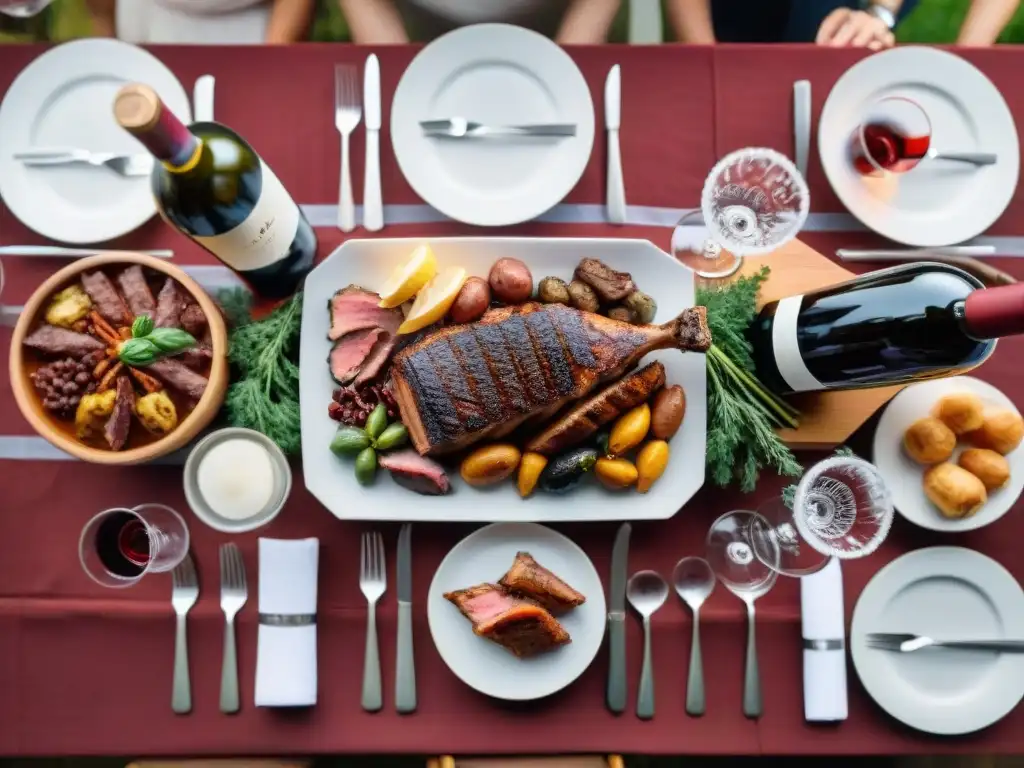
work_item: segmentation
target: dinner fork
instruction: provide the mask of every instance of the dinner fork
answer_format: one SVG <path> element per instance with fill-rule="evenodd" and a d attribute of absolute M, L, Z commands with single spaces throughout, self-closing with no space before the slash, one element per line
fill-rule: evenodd
<path fill-rule="evenodd" d="M 382 691 L 381 670 L 376 625 L 376 605 L 386 588 L 385 560 L 382 535 L 378 532 L 368 532 L 361 535 L 360 589 L 368 601 L 366 642 L 362 696 L 362 707 L 368 711 L 379 711 L 382 707 Z"/>
<path fill-rule="evenodd" d="M 220 710 L 225 713 L 234 713 L 240 710 L 235 629 L 235 617 L 247 600 L 247 590 L 246 575 L 241 553 L 233 542 L 221 546 L 219 551 L 221 579 L 221 608 L 225 615 L 225 627 L 220 700 Z"/>
<path fill-rule="evenodd" d="M 1017 653 L 1024 653 L 1024 641 L 1016 640 L 981 640 L 959 641 L 939 641 L 929 637 L 905 633 L 873 633 L 867 635 L 866 640 L 868 646 L 876 649 L 909 653 L 927 648 L 939 648 L 965 650 Z"/>
<path fill-rule="evenodd" d="M 335 125 L 341 136 L 341 155 L 338 227 L 345 232 L 353 231 L 355 225 L 355 217 L 350 164 L 349 138 L 361 121 L 361 95 L 356 66 L 338 63 L 335 67 Z"/>
<path fill-rule="evenodd" d="M 172 705 L 172 710 L 179 715 L 190 712 L 192 707 L 188 657 L 186 622 L 186 615 L 197 600 L 199 591 L 196 570 L 191 556 L 187 552 L 184 558 L 172 571 L 172 606 L 176 614 L 176 629 Z"/>

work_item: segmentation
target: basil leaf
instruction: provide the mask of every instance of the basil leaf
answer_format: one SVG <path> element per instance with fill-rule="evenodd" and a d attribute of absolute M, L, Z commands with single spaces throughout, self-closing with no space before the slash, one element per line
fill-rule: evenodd
<path fill-rule="evenodd" d="M 136 317 L 131 327 L 132 337 L 136 338 L 148 336 L 154 330 L 154 322 L 149 316 L 143 315 Z"/>
<path fill-rule="evenodd" d="M 120 343 L 118 350 L 118 355 L 121 361 L 130 366 L 146 366 L 156 361 L 161 355 L 160 349 L 147 338 L 133 338 Z"/>
<path fill-rule="evenodd" d="M 164 354 L 176 354 L 196 345 L 196 340 L 190 333 L 178 328 L 156 328 L 144 338 L 153 344 Z"/>

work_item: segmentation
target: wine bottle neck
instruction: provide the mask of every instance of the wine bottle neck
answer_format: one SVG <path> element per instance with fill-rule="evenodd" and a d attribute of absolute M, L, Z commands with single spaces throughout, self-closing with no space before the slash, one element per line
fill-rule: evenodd
<path fill-rule="evenodd" d="M 973 337 L 979 339 L 990 339 L 1024 333 L 1024 283 L 976 290 L 969 294 L 962 306 L 962 321 L 967 332 Z"/>
<path fill-rule="evenodd" d="M 197 164 L 202 152 L 202 141 L 164 105 L 157 94 L 149 86 L 137 85 L 126 85 L 118 92 L 114 106 L 115 117 L 120 125 L 138 139 L 155 158 L 159 159 L 170 172 L 187 172 Z"/>

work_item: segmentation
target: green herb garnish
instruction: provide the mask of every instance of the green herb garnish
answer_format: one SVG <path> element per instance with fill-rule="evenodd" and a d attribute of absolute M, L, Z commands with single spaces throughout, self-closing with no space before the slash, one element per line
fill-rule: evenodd
<path fill-rule="evenodd" d="M 295 361 L 301 322 L 302 294 L 298 293 L 263 319 L 254 322 L 249 312 L 249 301 L 240 289 L 221 293 L 217 298 L 235 324 L 229 335 L 229 359 L 234 369 L 231 384 L 228 389 L 225 402 L 228 421 L 232 426 L 249 428 L 264 434 L 278 445 L 287 456 L 297 454 L 300 450 L 299 368 Z"/>
<path fill-rule="evenodd" d="M 196 339 L 190 334 L 180 328 L 154 328 L 152 320 L 146 316 L 138 316 L 133 322 L 131 328 L 132 338 L 126 340 L 118 346 L 118 357 L 125 364 L 136 367 L 145 367 L 164 357 L 182 352 L 197 345 Z"/>
<path fill-rule="evenodd" d="M 745 336 L 757 313 L 756 304 L 757 293 L 771 271 L 766 265 L 759 273 L 724 284 L 699 285 L 696 292 L 696 304 L 705 306 L 714 342 L 707 354 L 708 388 L 708 429 L 706 466 L 712 481 L 721 488 L 737 481 L 742 492 L 754 491 L 761 468 L 772 467 L 781 475 L 796 476 L 802 471 L 793 454 L 774 431 L 776 427 L 797 427 L 798 412 L 786 402 L 766 389 L 756 378 L 751 345 Z"/>
<path fill-rule="evenodd" d="M 153 320 L 148 315 L 141 315 L 135 318 L 131 327 L 131 331 L 132 337 L 137 338 L 146 336 L 152 332 L 154 328 Z"/>

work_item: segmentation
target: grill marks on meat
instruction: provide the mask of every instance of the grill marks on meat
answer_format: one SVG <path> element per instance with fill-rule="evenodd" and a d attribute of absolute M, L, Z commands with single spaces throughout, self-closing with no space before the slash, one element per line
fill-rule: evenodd
<path fill-rule="evenodd" d="M 526 450 L 551 456 L 560 453 L 582 442 L 619 416 L 648 400 L 651 395 L 665 384 L 665 368 L 660 362 L 653 362 L 607 387 L 573 408 L 526 444 Z"/>
<path fill-rule="evenodd" d="M 117 280 L 123 295 L 133 316 L 136 317 L 144 315 L 151 318 L 155 315 L 156 303 L 141 266 L 137 265 L 132 265 L 120 272 L 117 276 Z"/>
<path fill-rule="evenodd" d="M 23 339 L 23 344 L 46 354 L 67 355 L 78 358 L 83 357 L 91 352 L 105 349 L 105 344 L 94 336 L 51 325 L 42 325 Z"/>
<path fill-rule="evenodd" d="M 187 298 L 179 288 L 177 282 L 171 278 L 167 278 L 158 294 L 154 320 L 155 327 L 169 327 L 176 328 L 181 327 L 181 316 L 186 306 Z"/>
<path fill-rule="evenodd" d="M 172 387 L 196 402 L 201 399 L 205 391 L 208 381 L 205 377 L 188 367 L 182 362 L 173 358 L 166 358 L 156 361 L 147 366 L 146 372 L 154 375 L 168 386 Z"/>
<path fill-rule="evenodd" d="M 128 308 L 112 282 L 104 272 L 97 271 L 92 273 L 83 273 L 81 277 L 82 286 L 92 301 L 101 317 L 116 328 L 131 324 L 133 318 L 130 313 Z"/>
<path fill-rule="evenodd" d="M 135 405 L 135 392 L 130 379 L 126 376 L 120 376 L 117 381 L 114 407 L 104 427 L 104 436 L 111 449 L 115 451 L 121 450 L 127 442 L 131 424 L 131 420 Z"/>
<path fill-rule="evenodd" d="M 499 580 L 499 584 L 511 593 L 528 598 L 556 615 L 566 612 L 586 602 L 585 596 L 573 588 L 549 570 L 541 565 L 527 552 L 518 552 L 512 566 L 506 574 Z"/>
<path fill-rule="evenodd" d="M 703 306 L 684 311 L 676 320 L 661 326 L 636 326 L 560 305 L 529 304 L 488 311 L 480 322 L 438 330 L 398 353 L 392 370 L 396 397 L 414 446 L 422 454 L 441 454 L 459 450 L 485 438 L 506 435 L 536 413 L 554 413 L 568 403 L 583 396 L 602 381 L 618 377 L 649 351 L 664 348 L 705 351 L 711 343 Z"/>

